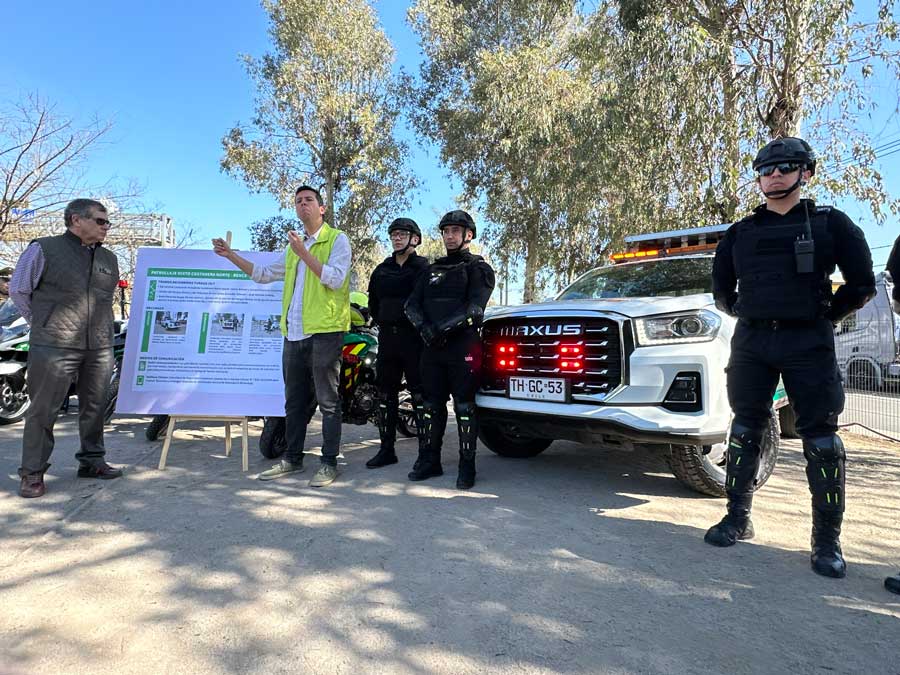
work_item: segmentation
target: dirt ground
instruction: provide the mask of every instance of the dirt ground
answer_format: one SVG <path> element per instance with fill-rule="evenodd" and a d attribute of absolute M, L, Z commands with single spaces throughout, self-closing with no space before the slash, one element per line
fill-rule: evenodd
<path fill-rule="evenodd" d="M 5 478 L 0 496 L 0 673 L 900 673 L 900 598 L 883 590 L 883 577 L 900 569 L 899 526 L 900 446 L 846 435 L 850 458 L 844 547 L 850 568 L 846 580 L 821 579 L 809 570 L 809 499 L 798 442 L 786 442 L 775 475 L 756 498 L 756 539 L 723 551 L 703 544 L 703 532 L 723 514 L 724 502 L 691 493 L 672 478 L 659 458 L 644 452 L 606 452 L 560 441 L 532 460 L 509 460 L 480 452 L 478 483 L 469 493 L 455 490 L 455 452 L 446 452 L 445 477 L 413 485 L 405 479 L 414 455 L 413 440 L 400 443 L 401 464 L 372 472 L 363 466 L 378 444 L 374 427 L 344 427 L 345 461 L 339 481 L 326 490 L 307 488 L 316 457 L 303 475 L 264 484 L 253 479 L 267 465 L 251 440 L 251 472 L 241 474 L 239 456 L 223 457 L 221 425 L 194 423 L 177 432 L 165 472 L 156 470 L 161 445 L 143 440 L 144 419 L 117 419 L 107 432 L 108 460 L 125 467 L 126 477 L 109 482 L 75 479 L 76 416 L 61 418 L 46 497 L 27 501 L 16 496 L 21 425 L 0 428 L 0 460 Z"/>

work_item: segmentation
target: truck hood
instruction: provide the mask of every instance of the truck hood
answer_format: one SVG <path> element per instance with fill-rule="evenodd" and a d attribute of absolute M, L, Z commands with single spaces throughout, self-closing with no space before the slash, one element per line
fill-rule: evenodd
<path fill-rule="evenodd" d="M 553 301 L 513 306 L 489 307 L 484 315 L 486 320 L 527 317 L 529 318 L 557 316 L 588 316 L 594 313 L 608 315 L 612 314 L 625 318 L 634 318 L 646 316 L 697 310 L 711 306 L 714 302 L 711 294 L 699 294 L 676 297 L 616 298 Z"/>

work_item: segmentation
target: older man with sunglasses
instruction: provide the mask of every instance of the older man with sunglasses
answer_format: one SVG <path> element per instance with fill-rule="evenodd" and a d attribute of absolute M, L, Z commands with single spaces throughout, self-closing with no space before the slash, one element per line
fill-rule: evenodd
<path fill-rule="evenodd" d="M 106 464 L 103 434 L 103 416 L 107 389 L 114 363 L 113 348 L 113 297 L 120 276 L 116 256 L 102 246 L 110 226 L 106 209 L 100 202 L 88 199 L 76 199 L 68 204 L 64 212 L 66 230 L 63 234 L 38 238 L 29 245 L 20 257 L 10 283 L 10 297 L 31 327 L 27 382 L 32 404 L 26 414 L 23 438 L 20 496 L 28 498 L 40 497 L 45 493 L 44 477 L 54 445 L 53 429 L 58 413 L 73 380 L 78 380 L 80 451 L 75 455 L 79 463 L 78 477 L 106 479 L 121 477 L 122 471 Z"/>
<path fill-rule="evenodd" d="M 839 539 L 845 502 L 844 482 L 845 452 L 836 425 L 844 404 L 844 393 L 835 355 L 833 323 L 861 307 L 876 294 L 870 250 L 860 229 L 843 213 L 831 207 L 818 207 L 810 199 L 801 199 L 800 190 L 815 173 L 817 161 L 812 148 L 802 139 L 789 137 L 772 141 L 759 150 L 753 164 L 765 202 L 747 217 L 732 225 L 717 248 L 713 271 L 713 292 L 718 308 L 738 318 L 727 373 L 728 396 L 734 415 L 727 452 L 726 485 L 728 503 L 726 516 L 706 533 L 705 542 L 723 548 L 755 536 L 750 511 L 773 394 L 781 376 L 797 417 L 797 430 L 802 438 L 809 487 L 812 497 L 812 569 L 820 576 L 844 578 L 846 570 Z M 846 282 L 832 294 L 831 275 L 838 267 Z"/>

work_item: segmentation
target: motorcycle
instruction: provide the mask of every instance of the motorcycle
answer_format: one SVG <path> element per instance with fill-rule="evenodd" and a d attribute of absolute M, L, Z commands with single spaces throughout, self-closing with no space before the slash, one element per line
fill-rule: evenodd
<path fill-rule="evenodd" d="M 22 419 L 30 406 L 30 400 L 27 392 L 26 373 L 30 327 L 11 300 L 6 300 L 0 307 L 0 424 L 12 424 Z"/>
<path fill-rule="evenodd" d="M 364 294 L 354 294 L 356 302 L 351 302 L 351 329 L 343 338 L 341 373 L 339 389 L 341 399 L 342 419 L 343 424 L 365 425 L 370 422 L 377 425 L 378 401 L 375 364 L 377 359 L 378 329 L 372 324 Z M 281 456 L 287 449 L 284 417 L 266 417 L 260 439 L 260 452 L 265 458 L 273 459 Z M 408 438 L 416 435 L 415 415 L 410 394 L 404 390 L 399 399 L 398 431 Z M 312 401 L 308 416 L 308 421 L 315 412 L 316 403 Z"/>
<path fill-rule="evenodd" d="M 0 307 L 0 425 L 15 423 L 23 418 L 31 403 L 27 390 L 26 376 L 29 347 L 30 327 L 11 300 L 7 300 Z M 121 322 L 116 321 L 115 325 L 114 344 L 114 353 L 115 363 L 108 390 L 105 406 L 104 422 L 108 423 L 114 411 L 116 401 L 127 327 Z M 75 383 L 72 382 L 62 409 L 68 411 L 68 397 L 75 393 Z"/>

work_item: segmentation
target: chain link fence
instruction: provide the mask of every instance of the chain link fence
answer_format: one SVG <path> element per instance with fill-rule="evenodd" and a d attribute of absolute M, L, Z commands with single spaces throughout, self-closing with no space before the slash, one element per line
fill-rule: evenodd
<path fill-rule="evenodd" d="M 837 359 L 845 385 L 846 397 L 845 409 L 839 420 L 841 427 L 858 434 L 900 441 L 900 317 L 892 312 L 890 301 L 891 283 L 882 275 L 877 275 L 877 296 L 860 310 L 844 319 L 835 329 L 835 342 Z"/>

